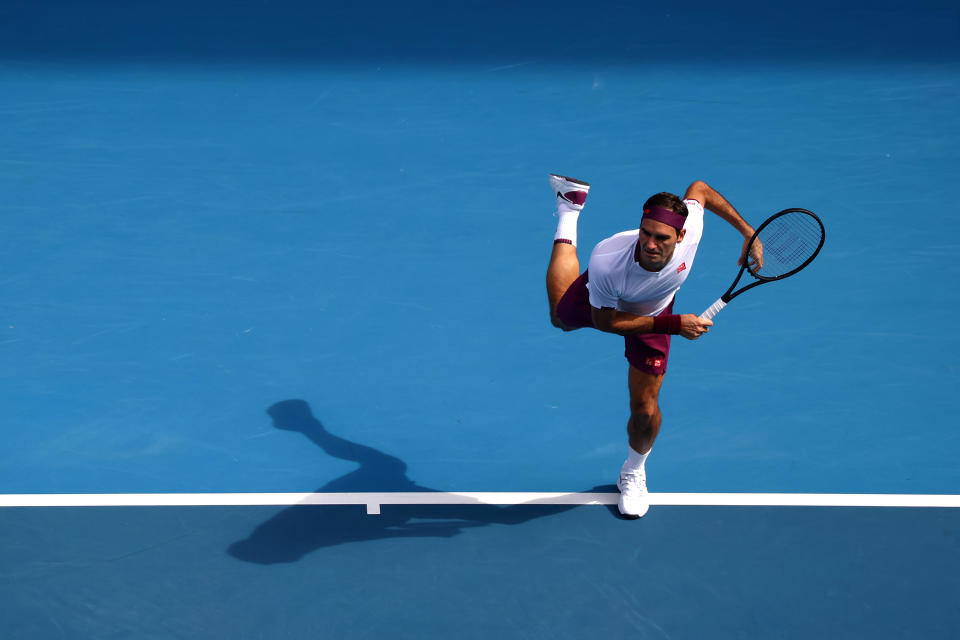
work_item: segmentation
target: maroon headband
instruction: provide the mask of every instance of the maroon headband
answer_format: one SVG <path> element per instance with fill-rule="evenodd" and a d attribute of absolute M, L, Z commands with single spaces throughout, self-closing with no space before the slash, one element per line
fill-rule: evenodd
<path fill-rule="evenodd" d="M 686 217 L 678 214 L 671 210 L 656 206 L 652 206 L 644 209 L 643 219 L 649 219 L 663 223 L 674 228 L 678 233 L 682 230 L 686 220 Z"/>

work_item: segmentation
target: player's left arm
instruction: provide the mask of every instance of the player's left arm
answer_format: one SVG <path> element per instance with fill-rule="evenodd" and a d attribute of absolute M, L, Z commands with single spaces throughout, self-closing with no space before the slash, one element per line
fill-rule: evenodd
<path fill-rule="evenodd" d="M 744 237 L 744 244 L 737 264 L 742 264 L 747 250 L 749 241 L 755 230 L 722 195 L 705 182 L 698 180 L 689 185 L 683 199 L 694 199 L 701 203 L 704 208 L 714 213 L 726 221 Z M 758 266 L 762 266 L 763 259 L 762 252 L 762 246 L 757 240 L 751 248 L 751 257 Z"/>

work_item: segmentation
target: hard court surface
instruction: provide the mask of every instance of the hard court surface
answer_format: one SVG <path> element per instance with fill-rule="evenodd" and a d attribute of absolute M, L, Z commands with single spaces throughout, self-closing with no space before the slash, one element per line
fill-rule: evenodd
<path fill-rule="evenodd" d="M 960 495 L 958 335 L 952 323 L 960 310 L 955 174 L 960 163 L 960 9 L 948 2 L 763 3 L 584 6 L 578 3 L 183 3 L 0 3 L 0 281 L 2 287 L 0 489 L 4 505 L 65 495 L 62 505 L 0 508 L 0 624 L 9 638 L 955 638 L 960 626 L 960 508 L 890 506 L 898 497 Z M 549 326 L 543 280 L 555 225 L 548 172 L 584 178 L 593 184 L 578 230 L 581 260 L 600 239 L 638 225 L 637 208 L 648 195 L 703 179 L 718 189 L 753 223 L 793 205 L 817 211 L 828 228 L 824 252 L 803 274 L 735 299 L 701 341 L 675 340 L 661 398 L 663 429 L 646 467 L 652 493 L 706 495 L 701 506 L 655 505 L 642 521 L 622 521 L 610 505 L 494 504 L 465 498 L 461 504 L 389 504 L 395 494 L 610 494 L 626 449 L 626 366 L 619 337 L 588 331 L 565 334 Z M 723 293 L 735 273 L 740 239 L 709 212 L 703 242 L 675 309 L 698 314 Z M 263 504 L 149 506 L 150 495 L 356 494 L 384 497 L 383 506 Z M 881 496 L 880 506 L 730 506 L 721 494 Z M 114 495 L 146 494 L 139 506 L 101 506 Z"/>

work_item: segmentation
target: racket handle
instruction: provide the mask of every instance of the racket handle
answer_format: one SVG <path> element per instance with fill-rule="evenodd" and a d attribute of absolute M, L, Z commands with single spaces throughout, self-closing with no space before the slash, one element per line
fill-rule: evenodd
<path fill-rule="evenodd" d="M 727 303 L 722 300 L 722 298 L 715 302 L 706 310 L 699 316 L 703 320 L 710 320 L 721 310 L 725 307 Z"/>

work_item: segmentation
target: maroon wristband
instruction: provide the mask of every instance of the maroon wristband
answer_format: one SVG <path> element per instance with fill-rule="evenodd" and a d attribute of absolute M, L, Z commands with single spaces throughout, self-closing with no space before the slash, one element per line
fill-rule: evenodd
<path fill-rule="evenodd" d="M 653 333 L 664 334 L 680 334 L 682 324 L 680 315 L 664 315 L 654 317 Z"/>

